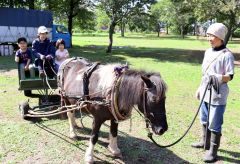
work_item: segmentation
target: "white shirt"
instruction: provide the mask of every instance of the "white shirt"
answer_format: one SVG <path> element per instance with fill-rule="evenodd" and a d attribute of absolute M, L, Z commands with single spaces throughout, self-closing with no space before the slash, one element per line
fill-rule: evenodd
<path fill-rule="evenodd" d="M 233 75 L 234 73 L 234 63 L 233 65 L 234 58 L 232 53 L 226 48 L 222 49 L 223 50 L 216 51 L 211 48 L 210 48 L 205 52 L 204 59 L 202 65 L 202 81 L 200 87 L 201 87 L 200 92 L 200 96 L 202 99 L 203 93 L 208 82 L 206 77 L 210 75 L 217 75 L 215 74 L 222 75 Z M 212 93 L 211 105 L 226 105 L 227 97 L 228 97 L 229 89 L 227 83 L 221 82 L 219 91 L 219 95 L 213 88 Z M 208 90 L 204 99 L 205 102 L 209 102 L 210 91 Z"/>
<path fill-rule="evenodd" d="M 65 49 L 62 51 L 61 51 L 58 49 L 55 54 L 56 58 L 55 59 L 55 63 L 59 65 L 60 66 L 64 60 L 66 60 L 69 56 L 68 50 L 66 49 Z"/>

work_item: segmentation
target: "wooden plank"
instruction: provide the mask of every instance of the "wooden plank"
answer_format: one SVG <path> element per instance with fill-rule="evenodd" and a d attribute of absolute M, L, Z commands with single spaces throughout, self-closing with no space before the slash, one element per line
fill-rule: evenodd
<path fill-rule="evenodd" d="M 47 89 L 49 88 L 47 84 L 43 84 L 45 83 L 41 80 L 43 79 L 27 79 L 23 80 L 20 80 L 20 83 L 19 90 L 32 90 Z M 56 89 L 57 87 L 57 80 L 55 79 L 49 79 L 48 82 L 52 89 Z"/>

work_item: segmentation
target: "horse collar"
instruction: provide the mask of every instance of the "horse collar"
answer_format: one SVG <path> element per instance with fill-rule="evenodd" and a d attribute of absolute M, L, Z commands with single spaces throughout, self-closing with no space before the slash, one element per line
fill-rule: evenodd
<path fill-rule="evenodd" d="M 131 111 L 129 113 L 125 114 L 120 113 L 118 105 L 119 88 L 119 87 L 122 81 L 122 75 L 120 75 L 116 80 L 112 88 L 111 97 L 111 110 L 110 110 L 114 117 L 117 122 L 120 121 L 122 121 L 128 119 L 130 115 Z"/>

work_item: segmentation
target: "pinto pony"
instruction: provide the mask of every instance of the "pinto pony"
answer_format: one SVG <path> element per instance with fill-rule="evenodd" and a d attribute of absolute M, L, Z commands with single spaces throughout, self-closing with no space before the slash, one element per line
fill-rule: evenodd
<path fill-rule="evenodd" d="M 138 110 L 142 113 L 151 126 L 153 132 L 158 135 L 162 135 L 168 128 L 165 110 L 165 99 L 166 85 L 159 73 L 148 73 L 144 71 L 115 69 L 118 68 L 122 68 L 120 64 L 113 64 L 101 65 L 92 63 L 82 58 L 72 58 L 67 60 L 61 65 L 58 77 L 58 81 L 61 92 L 63 105 L 71 105 L 83 103 L 85 102 L 86 106 L 81 111 L 89 113 L 93 116 L 92 130 L 89 145 L 85 154 L 85 161 L 88 163 L 93 163 L 93 154 L 94 146 L 98 140 L 98 136 L 101 125 L 107 120 L 111 122 L 108 148 L 112 154 L 117 155 L 121 154 L 120 150 L 118 147 L 117 142 L 118 122 L 126 119 L 130 117 L 133 107 L 137 106 Z M 67 112 L 70 126 L 70 138 L 76 138 L 75 128 L 77 125 L 75 121 L 74 112 Z M 104 102 L 102 103 L 90 103 L 92 102 Z M 118 70 L 117 72 L 113 70 Z"/>

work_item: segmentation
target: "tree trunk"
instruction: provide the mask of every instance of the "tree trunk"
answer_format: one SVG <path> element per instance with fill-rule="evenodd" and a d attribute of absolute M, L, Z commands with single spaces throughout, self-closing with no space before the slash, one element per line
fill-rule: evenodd
<path fill-rule="evenodd" d="M 197 26 L 195 22 L 194 24 L 194 28 L 193 31 L 194 29 L 193 33 L 194 37 L 196 34 L 196 30 Z"/>
<path fill-rule="evenodd" d="M 234 30 L 235 20 L 236 16 L 235 15 L 232 11 L 231 14 L 229 18 L 230 22 L 229 21 L 228 31 L 225 37 L 224 43 L 226 44 L 224 45 L 227 45 L 230 38 L 235 29 Z"/>
<path fill-rule="evenodd" d="M 181 26 L 181 34 L 183 40 L 184 38 L 184 28 L 182 24 Z"/>
<path fill-rule="evenodd" d="M 168 36 L 168 23 L 166 23 L 166 33 Z"/>
<path fill-rule="evenodd" d="M 125 35 L 125 24 L 126 23 L 122 22 L 120 27 L 121 33 L 121 37 L 124 37 Z"/>
<path fill-rule="evenodd" d="M 68 29 L 70 36 L 70 45 L 72 48 L 72 27 L 73 19 L 72 15 L 69 15 L 68 18 Z"/>
<path fill-rule="evenodd" d="M 228 27 L 228 31 L 225 37 L 224 44 L 227 45 L 232 33 L 232 27 L 230 27 L 232 26 Z"/>
<path fill-rule="evenodd" d="M 111 53 L 112 51 L 113 37 L 114 30 L 116 25 L 116 22 L 112 21 L 109 28 L 109 43 L 108 47 L 106 51 L 106 53 Z"/>
<path fill-rule="evenodd" d="M 68 17 L 68 29 L 70 36 L 70 45 L 72 48 L 72 33 L 73 23 L 73 19 L 74 15 L 73 14 L 74 4 L 73 0 L 71 0 L 69 1 L 70 5 L 69 3 L 70 7 L 70 9 Z"/>
<path fill-rule="evenodd" d="M 158 22 L 157 27 L 158 38 L 159 36 L 160 38 L 160 24 Z"/>

